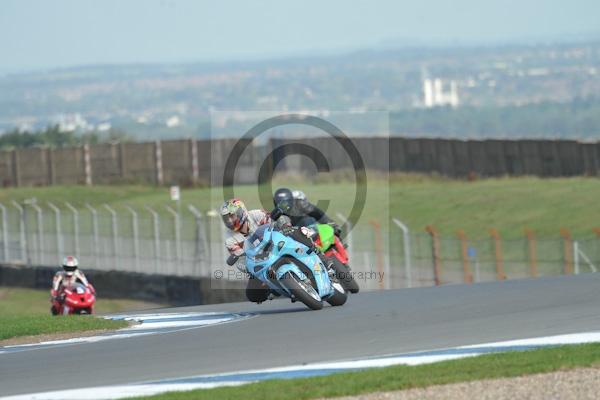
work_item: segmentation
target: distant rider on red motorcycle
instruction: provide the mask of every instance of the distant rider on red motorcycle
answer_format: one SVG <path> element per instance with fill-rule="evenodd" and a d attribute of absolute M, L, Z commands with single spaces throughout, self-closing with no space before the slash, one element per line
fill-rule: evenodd
<path fill-rule="evenodd" d="M 51 301 L 60 303 L 63 307 L 63 314 L 69 314 L 69 307 L 64 302 L 64 297 L 62 292 L 64 288 L 74 285 L 78 282 L 89 288 L 93 295 L 95 290 L 83 273 L 78 267 L 78 261 L 76 257 L 72 256 L 68 256 L 63 259 L 62 268 L 64 270 L 58 272 L 54 275 L 51 292 Z M 59 311 L 54 304 L 51 309 L 53 315 L 57 315 Z"/>

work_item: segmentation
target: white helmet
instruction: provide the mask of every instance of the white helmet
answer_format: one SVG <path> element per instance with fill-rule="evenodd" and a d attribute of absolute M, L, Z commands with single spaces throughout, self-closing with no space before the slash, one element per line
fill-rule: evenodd
<path fill-rule="evenodd" d="M 76 257 L 72 256 L 66 256 L 63 260 L 62 265 L 63 269 L 66 273 L 70 277 L 78 267 L 78 261 Z"/>
<path fill-rule="evenodd" d="M 293 190 L 292 193 L 293 198 L 296 200 L 307 200 L 307 198 L 304 192 L 299 190 Z"/>
<path fill-rule="evenodd" d="M 299 190 L 294 190 L 292 191 L 292 195 L 293 197 L 295 202 L 301 210 L 305 210 L 306 209 L 308 205 L 308 201 L 307 197 L 303 191 Z"/>

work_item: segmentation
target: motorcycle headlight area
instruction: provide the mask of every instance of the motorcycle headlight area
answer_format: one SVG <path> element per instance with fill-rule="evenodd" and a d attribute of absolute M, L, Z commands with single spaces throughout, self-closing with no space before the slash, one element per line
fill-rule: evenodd
<path fill-rule="evenodd" d="M 256 261 L 262 261 L 268 259 L 270 255 L 273 245 L 274 244 L 270 241 L 265 244 L 265 246 L 256 253 L 253 258 Z"/>

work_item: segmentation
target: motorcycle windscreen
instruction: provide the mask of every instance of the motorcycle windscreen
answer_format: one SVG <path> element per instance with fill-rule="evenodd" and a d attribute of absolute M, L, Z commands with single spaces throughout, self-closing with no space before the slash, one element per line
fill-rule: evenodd
<path fill-rule="evenodd" d="M 265 238 L 265 234 L 268 234 L 269 229 L 269 225 L 263 225 L 258 228 L 245 242 L 244 247 L 246 254 L 252 254 L 256 253 L 261 246 Z"/>
<path fill-rule="evenodd" d="M 73 293 L 78 294 L 82 294 L 86 293 L 86 288 L 82 283 L 76 282 L 78 283 L 71 284 L 64 287 L 64 289 L 68 290 Z"/>

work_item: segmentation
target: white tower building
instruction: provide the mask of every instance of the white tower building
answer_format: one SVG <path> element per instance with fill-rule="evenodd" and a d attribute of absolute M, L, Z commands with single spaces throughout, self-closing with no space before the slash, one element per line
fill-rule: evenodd
<path fill-rule="evenodd" d="M 457 82 L 453 80 L 449 81 L 449 84 L 445 84 L 446 82 L 439 78 L 432 79 L 428 78 L 423 80 L 423 105 L 427 108 L 449 105 L 456 108 L 459 104 L 459 99 L 457 86 Z"/>

